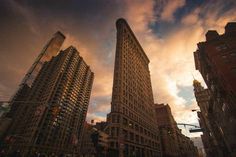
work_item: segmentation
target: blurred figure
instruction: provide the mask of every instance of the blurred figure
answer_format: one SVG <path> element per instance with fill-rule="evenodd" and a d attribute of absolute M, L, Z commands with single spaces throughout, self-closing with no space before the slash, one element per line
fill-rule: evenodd
<path fill-rule="evenodd" d="M 53 152 L 50 157 L 57 157 L 57 154 L 56 156 Z"/>
<path fill-rule="evenodd" d="M 10 156 L 11 157 L 22 157 L 20 150 L 16 150 L 18 151 L 14 151 Z"/>
<path fill-rule="evenodd" d="M 45 153 L 41 153 L 39 157 L 47 157 L 47 155 Z"/>
<path fill-rule="evenodd" d="M 2 151 L 1 149 L 0 156 L 1 157 L 6 157 L 6 153 L 4 149 Z"/>
<path fill-rule="evenodd" d="M 66 156 L 62 153 L 58 156 L 60 157 L 64 157 Z"/>

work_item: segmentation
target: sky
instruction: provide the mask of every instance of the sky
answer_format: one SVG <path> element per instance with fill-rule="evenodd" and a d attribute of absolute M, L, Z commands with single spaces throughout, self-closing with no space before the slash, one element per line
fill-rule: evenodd
<path fill-rule="evenodd" d="M 95 78 L 94 82 L 87 116 L 87 120 L 95 119 L 96 122 L 106 120 L 106 114 L 110 112 L 115 51 L 116 37 L 115 21 L 121 17 L 126 19 L 130 26 L 150 60 L 149 66 L 155 103 L 168 103 L 177 122 L 182 123 L 198 124 L 197 114 L 190 111 L 198 107 L 194 96 L 192 83 L 193 77 L 199 80 L 204 85 L 201 75 L 195 69 L 193 53 L 197 48 L 197 43 L 205 40 L 205 33 L 209 30 L 217 30 L 220 34 L 224 33 L 224 26 L 231 21 L 236 21 L 236 0 L 85 0 L 1 0 L 0 5 L 0 77 L 0 100 L 7 100 L 14 93 L 25 74 L 43 47 L 56 31 L 60 31 L 66 36 L 66 40 L 63 45 L 63 49 L 71 45 L 75 46 L 95 74 Z M 189 136 L 197 136 L 200 134 L 190 135 L 183 127 L 183 131 Z"/>

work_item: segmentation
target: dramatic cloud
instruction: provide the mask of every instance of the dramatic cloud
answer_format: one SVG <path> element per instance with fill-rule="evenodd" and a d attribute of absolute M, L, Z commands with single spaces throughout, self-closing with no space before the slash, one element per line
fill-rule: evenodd
<path fill-rule="evenodd" d="M 211 2 L 198 6 L 180 19 L 180 23 L 176 22 L 176 25 L 165 34 L 160 37 L 155 30 L 149 27 L 154 23 L 161 24 L 155 17 L 154 3 L 149 3 L 141 7 L 147 9 L 141 10 L 133 9 L 140 4 L 130 5 L 127 13 L 128 14 L 127 18 L 130 24 L 145 50 L 150 59 L 150 68 L 155 101 L 159 103 L 162 102 L 171 104 L 172 111 L 177 122 L 182 123 L 198 124 L 196 113 L 192 113 L 191 110 L 198 108 L 194 98 L 192 86 L 193 78 L 194 77 L 202 82 L 203 81 L 199 73 L 195 69 L 193 54 L 193 52 L 197 49 L 196 44 L 201 41 L 205 41 L 205 32 L 210 29 L 215 29 L 222 33 L 227 22 L 236 20 L 236 16 L 234 11 L 235 7 L 233 1 L 230 1 L 226 4 L 222 1 L 215 1 L 215 7 L 213 7 Z M 185 2 L 183 1 L 172 1 L 166 3 L 161 13 L 161 20 L 169 21 L 178 20 L 174 18 L 174 12 L 178 9 L 184 6 Z M 138 25 L 138 20 L 133 19 L 134 15 L 141 18 L 142 24 Z M 181 93 L 184 89 L 190 89 L 191 94 Z M 231 8 L 227 8 L 227 12 L 222 10 L 226 9 L 225 6 L 230 4 L 232 4 Z M 134 29 L 137 25 L 138 29 Z"/>
<path fill-rule="evenodd" d="M 174 13 L 179 9 L 185 5 L 185 0 L 163 0 L 159 2 L 162 2 L 163 5 L 161 9 L 162 9 L 161 15 L 160 16 L 161 20 L 166 21 L 173 21 L 174 19 Z"/>
<path fill-rule="evenodd" d="M 66 40 L 63 46 L 63 49 L 71 45 L 75 46 L 94 72 L 95 78 L 88 113 L 87 120 L 95 119 L 97 121 L 106 120 L 106 114 L 110 112 L 115 49 L 116 37 L 115 22 L 117 18 L 122 17 L 126 18 L 131 27 L 144 49 L 150 60 L 150 69 L 155 102 L 158 103 L 167 103 L 171 106 L 172 112 L 177 122 L 197 124 L 197 115 L 190 110 L 198 107 L 194 98 L 192 85 L 193 77 L 203 82 L 202 78 L 195 68 L 193 56 L 193 52 L 197 49 L 196 44 L 201 41 L 205 40 L 204 36 L 207 30 L 211 29 L 215 29 L 220 33 L 224 33 L 224 27 L 227 22 L 236 20 L 236 2 L 232 0 L 225 1 L 221 0 L 200 1 L 197 4 L 196 1 L 174 0 L 141 0 L 137 1 L 123 0 L 121 1 L 91 0 L 80 2 L 73 0 L 70 1 L 58 0 L 56 5 L 54 0 L 43 1 L 35 0 L 37 1 L 29 0 L 23 1 L 5 0 L 0 7 L 0 20 L 1 18 L 0 41 L 1 45 L 0 50 L 0 99 L 3 100 L 10 97 L 23 77 L 25 73 L 41 50 L 43 46 L 53 33 L 60 29 L 66 36 Z"/>

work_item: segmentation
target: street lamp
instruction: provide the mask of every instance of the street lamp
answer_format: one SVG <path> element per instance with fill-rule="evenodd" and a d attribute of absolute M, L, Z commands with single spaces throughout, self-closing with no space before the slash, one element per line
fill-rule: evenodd
<path fill-rule="evenodd" d="M 199 109 L 193 109 L 190 111 L 195 112 L 201 112 L 201 110 Z"/>

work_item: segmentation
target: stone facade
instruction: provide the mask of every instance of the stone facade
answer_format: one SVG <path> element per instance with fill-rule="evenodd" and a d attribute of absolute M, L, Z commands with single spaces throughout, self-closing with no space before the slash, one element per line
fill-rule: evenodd
<path fill-rule="evenodd" d="M 155 120 L 154 105 L 150 74 L 148 64 L 149 64 L 149 60 L 139 43 L 127 22 L 123 19 L 118 19 L 116 23 L 117 31 L 117 39 L 115 61 L 114 75 L 112 96 L 111 111 L 107 117 L 108 126 L 106 130 L 110 137 L 110 147 L 117 150 L 120 152 L 119 156 L 126 156 L 147 157 L 156 157 L 161 156 L 159 134 L 157 124 Z"/>
<path fill-rule="evenodd" d="M 206 41 L 198 43 L 198 48 L 196 52 L 194 52 L 195 64 L 197 70 L 199 70 L 211 94 L 211 98 L 209 102 L 209 107 L 208 111 L 209 115 L 209 120 L 214 131 L 218 143 L 220 143 L 224 156 L 236 156 L 236 117 L 236 78 L 236 22 L 229 22 L 225 27 L 225 34 L 220 35 L 214 30 L 209 30 L 206 34 Z"/>
<path fill-rule="evenodd" d="M 193 143 L 189 138 L 182 134 L 180 129 L 177 126 L 177 124 L 172 115 L 171 110 L 168 104 L 167 105 L 161 104 L 155 104 L 156 119 L 160 130 L 160 135 L 162 147 L 162 151 L 163 157 L 197 157 L 197 149 L 193 144 Z"/>
<path fill-rule="evenodd" d="M 193 82 L 194 89 L 194 93 L 196 98 L 196 100 L 200 109 L 200 112 L 197 112 L 199 119 L 199 124 L 203 131 L 203 135 L 201 136 L 204 147 L 207 157 L 215 157 L 219 156 L 219 157 L 223 156 L 222 148 L 224 145 L 221 141 L 217 141 L 216 136 L 218 136 L 214 133 L 215 127 L 214 129 L 211 125 L 210 118 L 211 114 L 209 114 L 209 110 L 211 97 L 211 94 L 209 90 L 204 88 L 199 81 L 195 80 Z"/>

